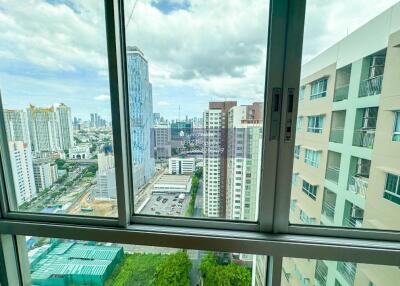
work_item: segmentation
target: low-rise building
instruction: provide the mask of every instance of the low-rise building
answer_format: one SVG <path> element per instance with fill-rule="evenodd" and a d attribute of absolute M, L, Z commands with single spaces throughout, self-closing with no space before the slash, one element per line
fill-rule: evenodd
<path fill-rule="evenodd" d="M 188 193 L 190 192 L 191 184 L 191 176 L 185 175 L 164 175 L 160 177 L 160 178 L 154 185 L 153 189 L 153 193 Z"/>
<path fill-rule="evenodd" d="M 90 159 L 91 156 L 90 151 L 90 144 L 81 144 L 69 149 L 69 159 Z"/>
<path fill-rule="evenodd" d="M 169 174 L 175 174 L 179 175 L 186 174 L 192 174 L 195 170 L 195 159 L 193 158 L 170 158 L 169 161 Z"/>
<path fill-rule="evenodd" d="M 57 181 L 58 177 L 58 170 L 57 165 L 54 161 L 47 159 L 34 159 L 33 162 L 33 170 L 35 182 L 35 184 L 37 191 L 41 191 L 51 186 Z"/>

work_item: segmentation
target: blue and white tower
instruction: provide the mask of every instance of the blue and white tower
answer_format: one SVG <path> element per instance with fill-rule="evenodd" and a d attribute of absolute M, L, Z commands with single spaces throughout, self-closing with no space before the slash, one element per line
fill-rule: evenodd
<path fill-rule="evenodd" d="M 133 190 L 135 193 L 154 175 L 155 169 L 155 163 L 151 139 L 151 132 L 153 125 L 152 87 L 149 81 L 148 63 L 143 54 L 137 47 L 127 47 L 127 63 L 128 85 L 130 130 L 131 142 L 131 148 L 133 164 Z"/>

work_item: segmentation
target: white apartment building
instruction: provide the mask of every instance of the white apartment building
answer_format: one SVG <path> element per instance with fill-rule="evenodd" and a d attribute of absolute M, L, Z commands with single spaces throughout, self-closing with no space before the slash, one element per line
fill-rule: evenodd
<path fill-rule="evenodd" d="M 47 108 L 36 107 L 31 104 L 27 109 L 28 123 L 32 147 L 34 152 L 46 152 L 66 150 L 73 147 L 72 126 L 71 113 L 70 108 L 61 103 Z"/>
<path fill-rule="evenodd" d="M 3 112 L 4 116 L 6 131 L 8 141 L 21 141 L 26 143 L 30 143 L 30 138 L 28 125 L 26 113 L 22 110 L 15 110 L 5 109 Z"/>
<path fill-rule="evenodd" d="M 10 158 L 14 182 L 16 202 L 18 206 L 22 205 L 24 203 L 31 201 L 37 194 L 34 177 L 32 163 L 32 156 L 29 144 L 25 143 L 21 141 L 15 141 L 13 142 L 9 142 L 9 146 Z"/>
<path fill-rule="evenodd" d="M 293 172 L 290 223 L 391 230 L 400 230 L 400 223 L 397 215 L 400 210 L 400 71 L 400 3 L 398 3 L 307 63 L 302 68 L 302 74 L 296 138 L 295 157 Z M 400 280 L 400 271 L 398 267 L 383 267 L 339 261 L 309 261 L 292 258 L 284 259 L 283 270 L 284 274 L 283 285 L 340 285 L 344 286 L 363 285 L 397 285 Z"/>
<path fill-rule="evenodd" d="M 62 103 L 54 105 L 55 109 L 58 125 L 59 123 L 60 137 L 60 148 L 63 150 L 67 150 L 72 147 L 74 146 L 73 133 L 73 129 L 71 113 L 71 108 Z"/>
<path fill-rule="evenodd" d="M 228 159 L 227 170 L 226 218 L 234 220 L 244 220 L 257 221 L 258 207 L 259 196 L 262 148 L 262 120 L 258 119 L 248 119 L 249 110 L 249 106 L 235 106 L 228 111 L 228 131 L 227 154 Z"/>
<path fill-rule="evenodd" d="M 175 174 L 179 175 L 186 174 L 190 174 L 194 173 L 195 169 L 195 159 L 193 158 L 170 158 L 168 162 L 169 172 L 169 174 Z"/>
<path fill-rule="evenodd" d="M 36 189 L 39 192 L 45 189 L 50 187 L 57 181 L 58 177 L 58 171 L 57 164 L 50 160 L 46 159 L 33 159 L 33 170 Z"/>
<path fill-rule="evenodd" d="M 116 185 L 115 164 L 114 155 L 111 153 L 107 153 L 103 152 L 98 154 L 98 162 L 97 183 L 97 187 L 95 190 L 95 197 L 98 199 L 117 199 L 116 189 Z"/>

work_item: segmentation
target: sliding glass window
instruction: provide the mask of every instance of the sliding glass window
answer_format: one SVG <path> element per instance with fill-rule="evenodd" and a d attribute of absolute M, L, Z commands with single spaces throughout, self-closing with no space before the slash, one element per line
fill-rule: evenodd
<path fill-rule="evenodd" d="M 30 212 L 45 214 L 82 215 L 105 217 L 115 217 L 117 213 L 117 200 L 113 136 L 111 113 L 107 47 L 104 1 L 13 1 L 0 4 L 0 56 L 0 85 L 2 106 L 0 123 L 2 160 L 6 179 L 9 207 L 11 211 Z"/>

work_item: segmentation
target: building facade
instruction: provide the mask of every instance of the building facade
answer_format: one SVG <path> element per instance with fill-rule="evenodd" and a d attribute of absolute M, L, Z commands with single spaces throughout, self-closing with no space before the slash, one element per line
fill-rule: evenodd
<path fill-rule="evenodd" d="M 6 130 L 7 137 L 8 141 L 21 141 L 26 143 L 30 143 L 30 138 L 28 125 L 26 113 L 22 110 L 14 110 L 6 109 L 3 111 Z"/>
<path fill-rule="evenodd" d="M 171 157 L 171 132 L 170 125 L 167 123 L 159 123 L 161 124 L 154 125 L 153 132 L 154 130 L 154 139 L 155 159 L 158 160 L 165 160 Z"/>
<path fill-rule="evenodd" d="M 400 210 L 400 87 L 398 83 L 400 76 L 400 4 L 396 4 L 345 38 L 304 65 L 302 71 L 292 186 L 290 218 L 291 223 L 360 228 L 400 230 L 400 223 L 396 215 Z M 400 279 L 400 270 L 396 267 L 382 267 L 344 262 L 293 259 L 284 259 L 282 282 L 287 285 L 396 285 Z M 375 34 L 371 42 L 371 33 Z"/>
<path fill-rule="evenodd" d="M 227 101 L 223 102 L 209 102 L 209 109 L 203 113 L 204 142 L 203 153 L 204 158 L 203 161 L 203 192 L 204 196 L 203 203 L 203 211 L 206 216 L 211 217 L 225 217 L 226 188 L 227 156 L 226 144 L 227 140 L 228 113 L 229 109 L 237 105 L 237 102 L 233 101 Z"/>
<path fill-rule="evenodd" d="M 98 162 L 97 183 L 97 187 L 95 190 L 95 197 L 98 199 L 117 199 L 116 185 L 115 164 L 114 155 L 110 152 L 102 152 L 98 154 Z"/>
<path fill-rule="evenodd" d="M 59 133 L 60 149 L 63 150 L 67 150 L 72 147 L 74 146 L 73 133 L 73 129 L 71 113 L 71 108 L 62 103 L 61 104 L 57 104 L 54 106 L 57 120 L 59 128 Z"/>
<path fill-rule="evenodd" d="M 129 105 L 130 132 L 131 142 L 131 152 L 133 163 L 133 176 L 134 180 L 133 191 L 135 193 L 154 175 L 155 169 L 154 148 L 152 140 L 153 115 L 152 88 L 149 78 L 148 63 L 143 54 L 137 47 L 127 47 L 127 54 L 128 91 Z"/>
<path fill-rule="evenodd" d="M 33 159 L 33 169 L 35 184 L 37 192 L 39 192 L 45 189 L 50 187 L 57 181 L 58 177 L 58 170 L 57 165 L 54 161 L 46 159 Z"/>
<path fill-rule="evenodd" d="M 255 104 L 251 106 L 237 106 L 230 109 L 228 113 L 228 126 L 227 159 L 226 212 L 226 218 L 234 220 L 245 220 L 256 221 L 258 214 L 258 206 L 260 185 L 259 184 L 260 180 L 262 148 L 262 131 L 263 125 L 262 114 L 263 104 Z"/>
<path fill-rule="evenodd" d="M 27 203 L 37 196 L 37 192 L 35 184 L 33 169 L 32 156 L 30 147 L 28 144 L 21 141 L 15 141 L 13 142 L 9 142 L 9 146 L 10 158 L 13 176 L 15 193 L 15 197 L 17 206 Z"/>
<path fill-rule="evenodd" d="M 195 169 L 195 159 L 193 158 L 171 158 L 170 157 L 168 166 L 169 168 L 169 174 L 173 174 L 180 175 L 185 174 L 190 174 L 194 173 Z"/>

